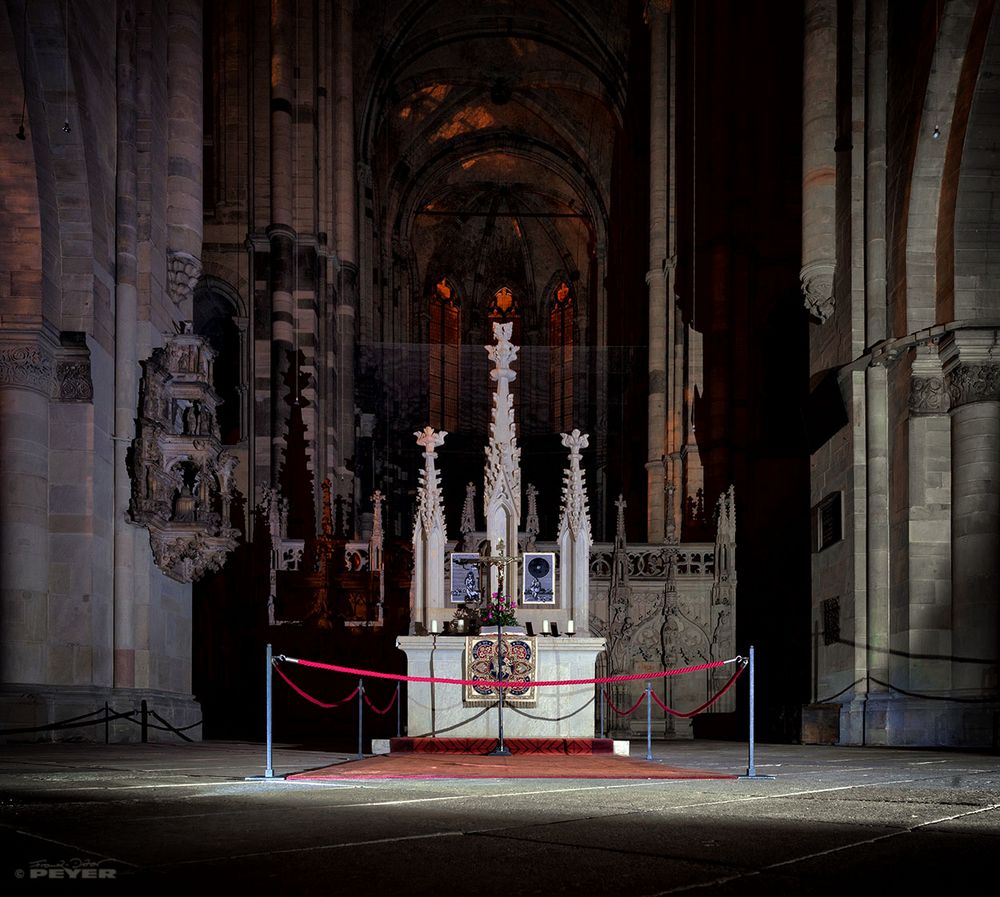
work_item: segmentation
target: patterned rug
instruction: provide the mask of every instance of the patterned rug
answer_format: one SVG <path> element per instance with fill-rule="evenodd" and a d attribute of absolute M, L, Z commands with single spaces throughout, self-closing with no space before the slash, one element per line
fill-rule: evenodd
<path fill-rule="evenodd" d="M 505 757 L 454 755 L 434 755 L 412 753 L 383 755 L 367 759 L 350 761 L 327 767 L 287 776 L 290 781 L 425 779 L 646 779 L 654 780 L 671 779 L 738 779 L 734 775 L 668 766 L 656 760 L 650 761 L 610 755 L 578 755 L 574 756 L 524 755 Z"/>
<path fill-rule="evenodd" d="M 503 638 L 502 665 L 500 681 L 529 682 L 536 678 L 536 637 L 506 634 Z M 466 637 L 464 680 L 496 681 L 497 657 L 497 635 L 482 635 Z M 473 685 L 465 685 L 463 699 L 466 706 L 491 705 L 497 703 L 497 689 Z M 513 706 L 531 707 L 535 705 L 537 687 L 526 685 L 521 687 L 515 686 L 505 689 L 504 702 Z"/>
<path fill-rule="evenodd" d="M 400 737 L 390 739 L 390 753 L 395 754 L 407 753 L 488 755 L 497 747 L 498 739 L 494 737 L 409 738 Z M 546 738 L 505 738 L 505 746 L 513 754 L 550 754 L 575 755 L 612 754 L 614 746 L 613 739 L 569 738 L 550 737 Z"/>

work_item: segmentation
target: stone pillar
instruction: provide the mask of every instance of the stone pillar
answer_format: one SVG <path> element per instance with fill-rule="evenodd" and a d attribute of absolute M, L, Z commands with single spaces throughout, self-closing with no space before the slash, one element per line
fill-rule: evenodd
<path fill-rule="evenodd" d="M 594 400 L 597 411 L 594 419 L 595 437 L 595 476 L 594 491 L 598 522 L 598 536 L 603 539 L 605 510 L 607 506 L 608 473 L 607 468 L 608 436 L 608 424 L 606 415 L 608 388 L 608 351 L 607 328 L 608 310 L 605 283 L 607 267 L 607 246 L 602 243 L 597 246 L 593 262 L 594 268 L 593 280 L 594 306 L 597 310 L 596 349 L 592 356 L 595 374 Z"/>
<path fill-rule="evenodd" d="M 833 278 L 836 265 L 835 220 L 836 152 L 836 77 L 837 27 L 836 0 L 806 0 L 805 11 L 803 92 L 803 216 L 801 281 L 806 307 L 823 322 L 831 315 L 834 307 Z"/>
<path fill-rule="evenodd" d="M 865 373 L 866 455 L 867 478 L 866 500 L 867 522 L 866 538 L 867 592 L 867 627 L 864 641 L 868 649 L 867 665 L 869 695 L 888 692 L 889 672 L 889 505 L 889 427 L 887 370 L 884 358 L 870 364 Z M 884 727 L 876 727 L 876 731 L 884 735 Z"/>
<path fill-rule="evenodd" d="M 287 400 L 286 385 L 294 343 L 295 313 L 293 295 L 295 233 L 293 215 L 293 85 L 292 30 L 294 10 L 292 0 L 271 0 L 271 159 L 270 186 L 271 222 L 268 228 L 271 308 L 271 455 L 270 464 L 272 483 L 278 483 L 290 406 Z"/>
<path fill-rule="evenodd" d="M 670 79 L 670 21 L 669 4 L 650 3 L 647 12 L 651 34 L 650 119 L 649 270 L 646 275 L 648 290 L 648 379 L 647 490 L 647 541 L 662 542 L 664 538 L 664 468 L 662 459 L 665 452 L 666 425 L 668 310 L 667 281 L 668 247 L 668 159 Z"/>
<path fill-rule="evenodd" d="M 126 688 L 135 686 L 135 558 L 137 529 L 127 520 L 131 491 L 127 454 L 135 435 L 135 419 L 138 412 L 138 374 L 137 324 L 138 273 L 137 252 L 138 239 L 136 130 L 137 126 L 136 71 L 136 25 L 134 0 L 126 0 L 119 6 L 117 68 L 117 157 L 116 178 L 115 345 L 114 494 L 113 686 Z"/>
<path fill-rule="evenodd" d="M 202 2 L 198 0 L 168 0 L 168 165 L 166 217 L 168 233 L 169 261 L 168 271 L 172 296 L 182 320 L 193 320 L 193 290 L 200 275 L 203 231 L 203 73 Z"/>
<path fill-rule="evenodd" d="M 949 402 L 936 345 L 917 347 L 912 367 L 908 428 L 909 459 L 908 588 L 909 643 L 906 651 L 919 659 L 909 660 L 907 680 L 902 686 L 920 693 L 948 691 L 951 686 L 951 664 L 945 660 L 927 660 L 920 656 L 932 655 L 947 659 L 952 653 L 951 615 L 951 425 L 948 414 Z"/>
<path fill-rule="evenodd" d="M 340 265 L 336 319 L 337 384 L 335 396 L 338 446 L 337 459 L 337 480 L 339 493 L 353 500 L 354 492 L 353 460 L 354 456 L 354 385 L 356 314 L 358 295 L 357 208 L 354 118 L 353 65 L 353 0 L 338 0 L 335 27 L 336 52 L 335 65 L 334 143 L 335 147 L 334 178 L 335 200 L 335 246 Z"/>
<path fill-rule="evenodd" d="M 866 312 L 865 345 L 870 346 L 887 337 L 886 248 L 886 164 L 887 34 L 888 0 L 867 0 L 867 62 L 865 102 L 865 145 L 866 161 L 865 184 L 865 290 Z"/>
<path fill-rule="evenodd" d="M 52 382 L 54 356 L 46 342 L 34 335 L 4 333 L 0 338 L 0 522 L 0 682 L 40 683 L 47 681 L 48 653 L 48 478 L 49 426 L 48 403 Z"/>
<path fill-rule="evenodd" d="M 998 645 L 1000 638 L 1000 365 L 990 354 L 1000 334 L 992 329 L 952 333 L 942 345 L 942 356 L 951 405 L 952 491 L 952 626 L 953 688 L 965 696 L 976 696 L 994 691 L 997 687 Z"/>

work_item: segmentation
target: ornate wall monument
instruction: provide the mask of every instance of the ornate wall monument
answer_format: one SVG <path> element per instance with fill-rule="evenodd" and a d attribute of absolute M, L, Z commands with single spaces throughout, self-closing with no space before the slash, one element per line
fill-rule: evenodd
<path fill-rule="evenodd" d="M 219 400 L 212 388 L 214 352 L 202 337 L 186 332 L 171 337 L 142 364 L 141 405 L 131 459 L 132 489 L 130 520 L 148 529 L 155 562 L 165 574 L 179 582 L 190 583 L 220 568 L 237 543 L 239 532 L 230 526 L 230 510 L 237 456 L 223 449 L 219 437 L 216 409 Z"/>

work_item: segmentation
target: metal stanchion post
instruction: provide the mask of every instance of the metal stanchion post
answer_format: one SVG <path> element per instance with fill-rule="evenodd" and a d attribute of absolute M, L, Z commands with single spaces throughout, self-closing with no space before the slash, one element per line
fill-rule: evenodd
<path fill-rule="evenodd" d="M 266 646 L 266 662 L 267 666 L 266 679 L 266 759 L 265 778 L 274 778 L 273 765 L 272 721 L 272 675 L 273 669 L 272 646 L 269 642 Z"/>
<path fill-rule="evenodd" d="M 749 650 L 749 730 L 748 753 L 748 765 L 746 774 L 739 778 L 775 778 L 771 775 L 757 775 L 755 765 L 755 650 L 753 644 Z"/>
<path fill-rule="evenodd" d="M 749 730 L 748 753 L 748 761 L 747 776 L 756 776 L 754 752 L 755 747 L 754 743 L 755 737 L 755 667 L 754 663 L 755 649 L 751 644 L 750 649 L 749 678 Z"/>
<path fill-rule="evenodd" d="M 601 682 L 600 687 L 600 737 L 605 739 L 605 694 L 606 684 Z"/>
<path fill-rule="evenodd" d="M 148 742 L 148 704 L 146 700 L 142 698 L 140 707 L 141 717 L 141 742 L 145 744 Z"/>
<path fill-rule="evenodd" d="M 359 679 L 358 696 L 358 760 L 363 759 L 363 710 L 364 692 L 363 679 Z"/>
<path fill-rule="evenodd" d="M 510 756 L 510 750 L 504 745 L 503 719 L 504 697 L 504 688 L 498 684 L 498 746 L 489 754 L 493 756 Z M 497 629 L 498 633 L 497 654 L 497 681 L 501 683 L 503 676 L 503 656 L 502 625 L 498 624 Z"/>
<path fill-rule="evenodd" d="M 265 748 L 266 754 L 264 776 L 249 776 L 244 780 L 249 781 L 269 780 L 275 777 L 273 767 L 272 694 L 272 685 L 273 663 L 272 645 L 268 643 L 265 650 L 266 662 L 265 695 Z M 143 702 L 143 720 L 145 723 L 146 713 L 145 702 Z"/>
<path fill-rule="evenodd" d="M 401 683 L 397 682 L 396 694 L 397 714 L 397 719 L 396 736 L 397 738 L 401 737 Z"/>
<path fill-rule="evenodd" d="M 647 681 L 646 689 L 647 721 L 647 749 L 646 760 L 653 760 L 651 749 L 651 682 Z"/>

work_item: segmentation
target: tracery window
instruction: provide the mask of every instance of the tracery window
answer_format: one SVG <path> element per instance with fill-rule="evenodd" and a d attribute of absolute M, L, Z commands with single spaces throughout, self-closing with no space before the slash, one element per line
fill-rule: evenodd
<path fill-rule="evenodd" d="M 549 323 L 551 412 L 553 428 L 561 432 L 570 432 L 573 427 L 573 362 L 574 340 L 574 303 L 571 288 L 562 280 L 553 292 L 550 303 Z"/>
<path fill-rule="evenodd" d="M 508 286 L 504 285 L 497 289 L 493 296 L 489 312 L 490 324 L 495 322 L 502 323 L 513 322 L 511 341 L 516 345 L 521 345 L 521 326 L 519 305 L 512 291 Z"/>
<path fill-rule="evenodd" d="M 439 429 L 454 431 L 458 429 L 459 384 L 461 335 L 460 305 L 455 286 L 444 276 L 434 287 L 429 302 L 429 380 L 430 418 L 432 425 Z"/>

